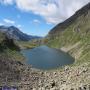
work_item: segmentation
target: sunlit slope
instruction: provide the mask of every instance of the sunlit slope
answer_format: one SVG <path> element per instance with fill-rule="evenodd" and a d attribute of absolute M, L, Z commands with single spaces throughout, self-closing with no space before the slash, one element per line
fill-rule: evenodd
<path fill-rule="evenodd" d="M 12 59 L 19 61 L 20 59 L 21 61 L 24 60 L 23 56 L 20 54 L 18 45 L 16 45 L 13 39 L 9 39 L 4 33 L 0 32 L 0 55 L 4 57 L 4 59 L 8 60 L 7 59 L 7 57 L 8 59 L 7 54 L 11 60 Z"/>
<path fill-rule="evenodd" d="M 90 61 L 90 3 L 78 11 L 71 17 L 62 23 L 59 24 L 54 28 L 50 31 L 47 37 L 47 42 L 46 44 L 51 47 L 57 48 L 61 49 L 60 48 L 65 51 L 68 52 L 74 56 L 72 57 L 75 57 L 77 61 L 78 59 L 78 63 L 86 61 Z"/>

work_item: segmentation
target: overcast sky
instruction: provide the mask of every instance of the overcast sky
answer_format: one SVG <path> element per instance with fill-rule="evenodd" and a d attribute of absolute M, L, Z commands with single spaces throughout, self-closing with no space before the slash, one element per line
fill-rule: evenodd
<path fill-rule="evenodd" d="M 76 11 L 85 5 L 89 2 L 90 2 L 90 0 L 0 0 L 0 25 L 4 24 L 5 25 L 14 25 L 21 29 L 24 32 L 29 34 L 41 36 L 45 36 L 50 30 L 52 28 L 57 24 L 65 20 L 75 13 Z"/>

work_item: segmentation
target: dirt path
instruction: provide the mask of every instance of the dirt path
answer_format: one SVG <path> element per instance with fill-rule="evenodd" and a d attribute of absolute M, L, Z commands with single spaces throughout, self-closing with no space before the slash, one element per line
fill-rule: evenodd
<path fill-rule="evenodd" d="M 68 52 L 72 49 L 76 47 L 81 43 L 79 42 L 77 42 L 77 43 L 71 46 L 59 48 L 63 51 L 66 52 Z"/>

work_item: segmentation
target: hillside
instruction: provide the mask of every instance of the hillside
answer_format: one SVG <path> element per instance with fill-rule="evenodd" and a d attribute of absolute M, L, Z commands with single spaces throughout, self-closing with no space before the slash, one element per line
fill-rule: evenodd
<path fill-rule="evenodd" d="M 37 89 L 39 80 L 42 80 L 43 76 L 42 74 L 41 76 L 41 72 L 33 69 L 32 70 L 31 66 L 27 66 L 24 62 L 25 62 L 25 58 L 23 56 L 20 52 L 20 49 L 13 39 L 12 39 L 8 37 L 7 36 L 5 33 L 0 32 L 0 86 L 5 86 L 12 87 L 10 86 L 18 87 L 18 90 L 32 90 L 32 88 L 36 87 Z"/>
<path fill-rule="evenodd" d="M 0 55 L 7 55 L 17 60 L 17 61 L 21 61 L 24 60 L 23 56 L 18 52 L 20 52 L 20 48 L 19 47 L 13 39 L 11 39 L 5 35 L 5 33 L 0 32 Z M 6 58 L 7 58 L 7 57 L 6 56 Z"/>
<path fill-rule="evenodd" d="M 13 26 L 0 26 L 0 32 L 4 34 L 8 39 L 11 39 L 17 44 L 20 49 L 25 49 L 29 48 L 29 49 L 33 48 L 37 46 L 36 44 L 32 43 L 33 40 L 37 40 L 42 38 L 43 37 L 35 36 L 28 35 L 19 30 L 17 27 Z M 2 39 L 2 38 L 1 37 L 1 39 Z"/>
<path fill-rule="evenodd" d="M 59 24 L 51 30 L 47 36 L 46 41 L 47 41 L 46 44 L 51 47 L 60 49 L 64 51 L 69 52 L 72 56 L 76 58 L 76 62 L 78 63 L 86 61 L 84 62 L 90 62 L 90 3 L 88 4 L 75 13 L 75 14 L 65 21 Z"/>

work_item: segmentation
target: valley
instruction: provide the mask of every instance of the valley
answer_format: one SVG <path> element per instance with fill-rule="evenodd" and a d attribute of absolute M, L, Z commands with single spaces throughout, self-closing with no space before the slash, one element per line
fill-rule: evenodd
<path fill-rule="evenodd" d="M 61 23 L 55 26 L 49 33 L 45 38 L 38 37 L 29 36 L 19 31 L 17 28 L 13 27 L 8 27 L 9 31 L 7 31 L 7 27 L 4 27 L 4 26 L 0 28 L 0 86 L 8 85 L 9 86 L 17 86 L 18 88 L 18 90 L 90 90 L 90 3 L 88 3 L 88 4 L 75 13 L 75 14 L 68 19 Z M 43 45 L 45 45 L 49 47 L 54 49 L 61 50 L 67 53 L 75 59 L 75 62 L 72 64 L 63 66 L 56 69 L 56 68 L 49 70 L 43 70 L 35 68 L 32 68 L 32 66 L 25 63 L 26 61 L 26 57 L 21 54 L 20 51 L 23 50 L 32 50 L 38 47 Z M 47 51 L 45 49 L 46 53 L 47 55 Z M 40 52 L 41 56 L 43 55 Z M 33 37 L 32 41 L 31 39 Z M 4 33 L 3 31 L 4 28 Z M 16 29 L 16 33 L 15 31 Z M 14 34 L 13 32 L 14 30 Z"/>

